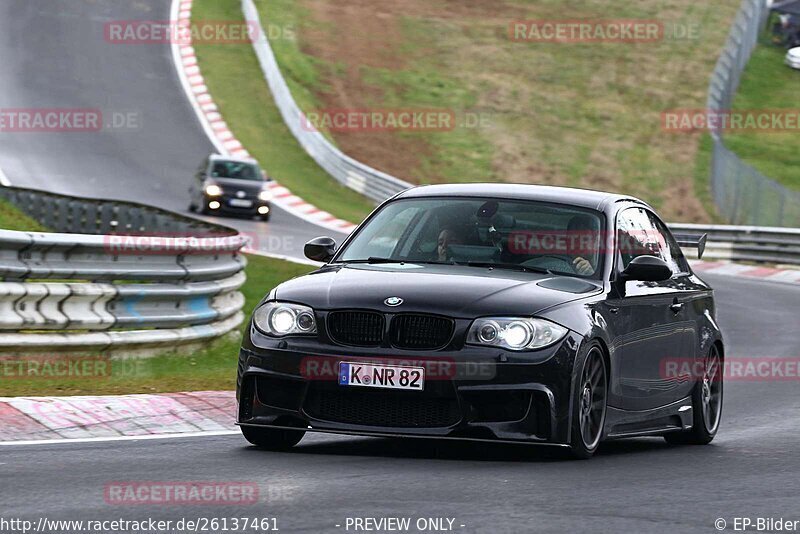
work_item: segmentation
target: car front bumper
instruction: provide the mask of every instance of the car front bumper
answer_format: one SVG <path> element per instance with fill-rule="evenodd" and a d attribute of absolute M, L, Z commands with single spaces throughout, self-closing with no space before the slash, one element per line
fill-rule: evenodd
<path fill-rule="evenodd" d="M 391 349 L 361 349 L 352 347 L 324 346 L 308 339 L 278 340 L 267 338 L 252 328 L 240 352 L 237 396 L 239 407 L 237 420 L 239 425 L 303 428 L 313 431 L 353 434 L 488 440 L 554 444 L 568 444 L 574 359 L 583 338 L 572 333 L 553 346 L 530 353 L 516 353 L 494 349 L 468 346 L 454 352 L 437 351 L 431 354 Z M 369 362 L 426 367 L 424 391 L 403 391 L 338 385 L 338 362 Z"/>
<path fill-rule="evenodd" d="M 249 216 L 258 215 L 267 215 L 259 213 L 259 207 L 265 207 L 271 211 L 271 202 L 258 199 L 259 198 L 248 198 L 240 199 L 236 197 L 226 196 L 217 196 L 213 197 L 203 194 L 203 205 L 208 212 L 212 214 L 223 214 Z M 250 201 L 252 205 L 244 207 L 232 205 L 231 201 L 241 200 Z M 210 207 L 212 202 L 218 202 L 219 206 L 215 208 Z"/>

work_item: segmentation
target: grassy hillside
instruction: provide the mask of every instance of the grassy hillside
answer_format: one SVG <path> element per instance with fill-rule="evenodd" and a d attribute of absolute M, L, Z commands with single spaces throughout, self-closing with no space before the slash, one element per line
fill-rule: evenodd
<path fill-rule="evenodd" d="M 707 196 L 705 183 L 696 184 L 697 166 L 704 164 L 697 149 L 703 135 L 667 133 L 661 129 L 661 111 L 702 107 L 711 72 L 739 2 L 677 0 L 667 3 L 657 0 L 626 3 L 603 0 L 577 3 L 560 0 L 459 2 L 419 0 L 355 0 L 344 4 L 333 0 L 257 0 L 263 23 L 293 27 L 297 39 L 272 38 L 276 55 L 298 101 L 305 110 L 340 108 L 442 108 L 454 111 L 459 126 L 448 132 L 333 132 L 329 133 L 347 154 L 415 183 L 466 181 L 499 181 L 557 184 L 623 191 L 646 198 L 672 220 L 705 221 L 711 217 L 701 199 Z M 579 19 L 653 19 L 664 26 L 664 38 L 651 43 L 593 43 L 513 42 L 508 35 L 511 21 Z M 483 120 L 479 128 L 464 124 L 469 117 Z M 689 30 L 689 38 L 678 38 L 675 30 Z"/>

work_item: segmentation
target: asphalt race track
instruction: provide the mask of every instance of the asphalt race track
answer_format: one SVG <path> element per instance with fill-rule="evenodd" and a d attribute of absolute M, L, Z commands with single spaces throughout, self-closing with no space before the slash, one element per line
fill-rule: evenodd
<path fill-rule="evenodd" d="M 347 517 L 452 518 L 454 532 L 714 532 L 717 518 L 725 519 L 730 531 L 736 517 L 800 519 L 800 386 L 796 381 L 734 381 L 726 384 L 722 426 L 713 445 L 702 447 L 670 447 L 659 437 L 607 443 L 592 461 L 567 461 L 549 448 L 309 435 L 290 453 L 269 453 L 250 448 L 240 436 L 3 447 L 0 451 L 0 518 L 92 520 L 122 518 L 172 520 L 202 517 L 275 517 L 282 532 L 345 532 Z M 202 157 L 212 150 L 179 86 L 167 45 L 112 46 L 103 40 L 102 23 L 113 19 L 168 19 L 169 3 L 165 0 L 4 0 L 0 5 L 0 108 L 47 107 L 95 107 L 139 113 L 141 128 L 88 134 L 0 134 L 0 165 L 13 184 L 73 194 L 134 200 L 183 211 L 187 180 Z M 718 316 L 726 338 L 729 357 L 798 357 L 800 288 L 791 285 L 708 275 L 717 292 Z M 245 481 L 259 484 L 259 503 L 231 508 L 224 506 L 118 506 L 103 500 L 106 484 L 127 481 Z M 271 251 L 298 256 L 306 239 L 325 232 L 278 210 L 269 224 L 224 218 L 225 223 L 280 239 L 281 249 Z"/>
<path fill-rule="evenodd" d="M 276 517 L 281 532 L 343 532 L 347 517 L 453 517 L 455 532 L 715 532 L 714 521 L 721 517 L 732 527 L 734 517 L 798 519 L 800 401 L 797 382 L 728 382 L 726 388 L 722 427 L 712 446 L 670 447 L 659 437 L 607 443 L 590 461 L 567 461 L 550 449 L 496 445 L 440 443 L 427 441 L 309 435 L 290 453 L 269 453 L 250 447 L 238 436 L 122 442 L 4 447 L 0 456 L 0 517 L 14 517 L 82 520 L 151 517 L 164 520 L 186 517 Z M 717 277 L 709 279 L 718 289 L 719 317 L 731 351 L 729 356 L 796 357 L 797 307 L 800 289 L 773 283 Z M 261 502 L 233 509 L 222 506 L 123 506 L 106 504 L 103 495 L 105 485 L 121 481 L 244 481 L 258 483 Z"/>
<path fill-rule="evenodd" d="M 0 131 L 0 167 L 13 185 L 88 197 L 130 200 L 182 212 L 187 210 L 189 181 L 204 157 L 215 150 L 201 127 L 181 87 L 168 44 L 111 44 L 104 39 L 104 23 L 122 20 L 169 20 L 170 0 L 139 0 L 130 2 L 115 0 L 3 0 L 0 5 L 0 109 L 37 108 L 101 109 L 105 128 L 100 132 L 22 133 Z M 330 235 L 340 241 L 343 235 L 318 227 L 275 207 L 270 223 L 228 218 L 219 221 L 255 236 L 258 248 L 271 253 L 301 256 L 304 242 L 319 235 Z"/>

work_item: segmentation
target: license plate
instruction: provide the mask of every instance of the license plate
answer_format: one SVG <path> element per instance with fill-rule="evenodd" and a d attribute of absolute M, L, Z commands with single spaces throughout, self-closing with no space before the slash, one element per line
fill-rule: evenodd
<path fill-rule="evenodd" d="M 351 362 L 340 362 L 338 385 L 410 390 L 422 391 L 424 387 L 424 368 L 355 363 Z"/>
<path fill-rule="evenodd" d="M 236 207 L 247 208 L 252 207 L 252 203 L 253 204 L 251 200 L 241 199 L 231 199 L 230 201 L 230 205 Z"/>

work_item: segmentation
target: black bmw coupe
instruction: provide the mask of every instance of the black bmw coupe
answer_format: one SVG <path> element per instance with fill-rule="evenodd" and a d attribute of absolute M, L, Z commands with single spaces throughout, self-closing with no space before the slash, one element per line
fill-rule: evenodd
<path fill-rule="evenodd" d="M 724 344 L 716 320 L 712 289 L 694 274 L 679 245 L 704 248 L 705 236 L 674 236 L 647 203 L 629 196 L 583 190 L 526 185 L 466 184 L 417 187 L 400 193 L 378 207 L 339 247 L 331 238 L 316 238 L 304 246 L 307 257 L 325 263 L 318 270 L 274 287 L 255 310 L 240 351 L 237 387 L 238 423 L 247 441 L 269 449 L 295 446 L 308 431 L 366 435 L 482 440 L 566 446 L 576 458 L 592 457 L 602 440 L 662 434 L 669 443 L 707 444 L 716 436 L 722 410 Z"/>

